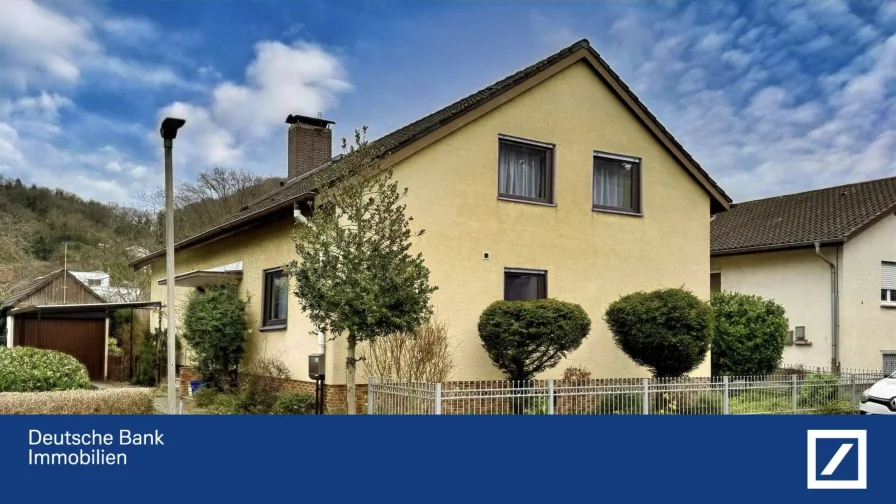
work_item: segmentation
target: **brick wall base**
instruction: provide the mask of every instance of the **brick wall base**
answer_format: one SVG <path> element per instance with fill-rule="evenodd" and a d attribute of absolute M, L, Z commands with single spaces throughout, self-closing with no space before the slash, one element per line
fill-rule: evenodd
<path fill-rule="evenodd" d="M 345 414 L 347 410 L 347 386 L 341 385 L 324 384 L 324 401 L 326 414 Z M 190 381 L 200 379 L 198 374 L 193 367 L 183 366 L 179 373 L 180 393 L 181 397 L 189 396 Z M 293 380 L 284 380 L 283 386 L 285 390 L 301 393 L 315 394 L 315 383 L 311 381 Z M 367 384 L 358 384 L 356 388 L 356 413 L 361 414 L 367 414 Z"/>

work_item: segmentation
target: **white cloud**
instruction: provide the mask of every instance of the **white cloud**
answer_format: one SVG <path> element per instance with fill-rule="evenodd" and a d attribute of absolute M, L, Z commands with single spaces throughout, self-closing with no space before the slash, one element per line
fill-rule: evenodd
<path fill-rule="evenodd" d="M 55 93 L 50 93 L 43 91 L 38 95 L 28 96 L 24 96 L 12 101 L 4 102 L 0 102 L 0 109 L 6 116 L 19 114 L 30 117 L 38 117 L 47 120 L 54 120 L 58 119 L 60 110 L 64 108 L 69 108 L 73 106 L 73 102 L 68 98 Z"/>
<path fill-rule="evenodd" d="M 23 162 L 23 157 L 17 146 L 18 142 L 18 134 L 16 130 L 6 123 L 0 122 L 0 170 L 4 169 L 8 169 L 19 166 Z"/>
<path fill-rule="evenodd" d="M 780 2 L 760 0 L 745 24 L 742 14 L 712 14 L 713 4 L 688 4 L 674 11 L 632 10 L 619 19 L 608 32 L 592 35 L 603 54 L 660 119 L 736 201 L 896 174 L 896 36 L 882 39 L 883 30 L 860 19 L 845 2 Z M 831 68 L 834 61 L 839 71 L 819 76 L 819 68 Z"/>
<path fill-rule="evenodd" d="M 256 43 L 256 57 L 246 68 L 244 83 L 222 82 L 208 92 L 206 105 L 178 102 L 173 103 L 160 110 L 159 117 L 172 116 L 186 119 L 187 123 L 178 137 L 177 155 L 193 168 L 219 165 L 234 165 L 252 160 L 249 151 L 271 139 L 273 135 L 285 135 L 284 120 L 288 114 L 316 115 L 332 108 L 337 103 L 338 95 L 351 89 L 344 69 L 338 57 L 319 46 L 304 42 L 287 45 L 272 40 Z"/>
<path fill-rule="evenodd" d="M 67 14 L 40 4 L 33 0 L 2 0 L 0 7 L 0 82 L 5 82 L 14 89 L 21 90 L 63 85 L 70 86 L 82 83 L 85 73 L 96 73 L 118 84 L 149 86 L 170 85 L 188 85 L 168 67 L 117 58 L 102 42 L 96 32 L 103 30 L 124 40 L 136 40 L 133 35 L 127 36 L 127 30 L 133 30 L 146 43 L 156 32 L 150 22 L 133 19 L 111 19 L 94 22 L 85 15 Z"/>

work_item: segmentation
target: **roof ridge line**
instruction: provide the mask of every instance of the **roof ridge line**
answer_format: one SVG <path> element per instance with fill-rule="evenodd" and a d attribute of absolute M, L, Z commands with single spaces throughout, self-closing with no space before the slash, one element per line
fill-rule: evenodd
<path fill-rule="evenodd" d="M 886 177 L 855 182 L 812 189 L 791 193 L 761 198 L 734 203 L 732 206 L 737 206 L 745 204 L 758 202 L 807 194 L 841 188 L 845 188 L 853 186 L 896 179 L 896 176 L 889 176 L 891 177 Z"/>

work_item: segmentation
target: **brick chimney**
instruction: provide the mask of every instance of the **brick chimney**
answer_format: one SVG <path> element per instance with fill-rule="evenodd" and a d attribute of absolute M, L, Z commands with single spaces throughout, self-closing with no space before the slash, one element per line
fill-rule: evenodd
<path fill-rule="evenodd" d="M 328 126 L 335 123 L 328 120 L 297 115 L 289 115 L 285 122 L 290 124 L 288 132 L 288 179 L 292 179 L 302 175 L 328 162 L 332 156 L 332 131 Z"/>

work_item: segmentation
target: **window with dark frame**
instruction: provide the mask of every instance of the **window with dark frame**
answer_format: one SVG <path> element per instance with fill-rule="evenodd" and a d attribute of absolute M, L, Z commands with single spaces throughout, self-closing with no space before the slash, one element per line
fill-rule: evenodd
<path fill-rule="evenodd" d="M 891 262 L 883 261 L 881 264 L 881 302 L 896 303 L 896 262 Z"/>
<path fill-rule="evenodd" d="M 544 203 L 553 203 L 553 148 L 548 144 L 531 143 L 500 137 L 499 142 L 499 170 L 498 197 Z"/>
<path fill-rule="evenodd" d="M 505 269 L 504 276 L 504 300 L 509 301 L 543 299 L 547 297 L 547 272 L 542 270 Z"/>
<path fill-rule="evenodd" d="M 593 210 L 607 210 L 641 214 L 641 209 L 641 162 L 638 158 L 595 152 L 593 160 Z"/>
<path fill-rule="evenodd" d="M 264 277 L 262 329 L 274 329 L 285 328 L 287 323 L 288 289 L 288 280 L 281 268 L 277 268 L 264 271 Z"/>

